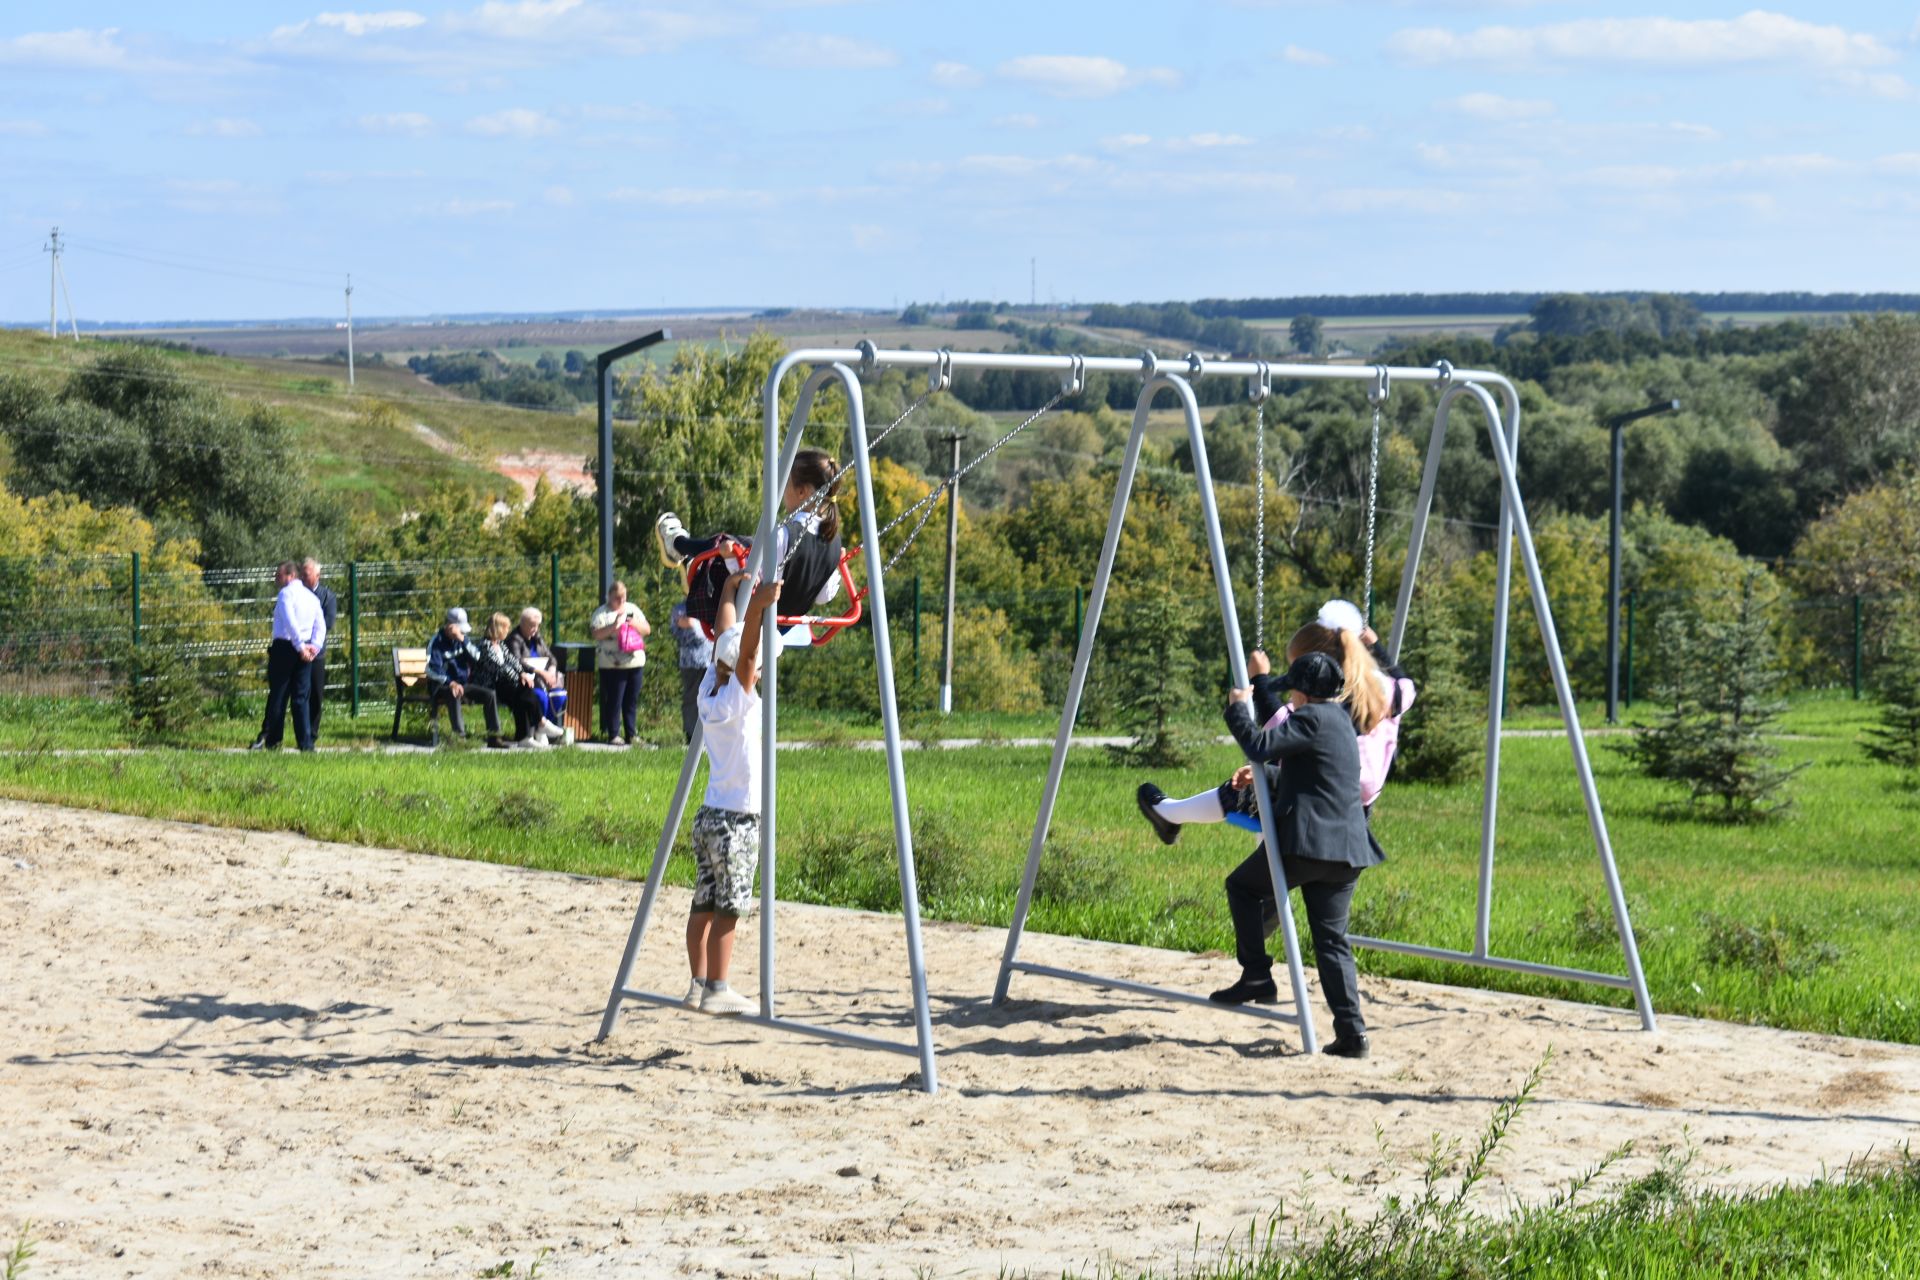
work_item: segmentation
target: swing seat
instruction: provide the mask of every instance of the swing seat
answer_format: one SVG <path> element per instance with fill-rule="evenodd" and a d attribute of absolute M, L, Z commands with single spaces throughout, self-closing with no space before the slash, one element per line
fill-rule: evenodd
<path fill-rule="evenodd" d="M 1257 834 L 1261 833 L 1261 826 L 1259 820 L 1256 816 L 1246 814 L 1236 810 L 1226 815 L 1226 821 L 1232 825 Z"/>
<path fill-rule="evenodd" d="M 784 648 L 820 647 L 841 631 L 859 622 L 863 615 L 864 589 L 856 588 L 849 565 L 861 550 L 844 549 L 837 568 L 847 605 L 844 611 L 836 615 L 803 614 L 797 615 L 776 614 L 776 624 L 781 633 Z M 734 539 L 726 539 L 716 546 L 691 558 L 686 565 L 686 579 L 690 598 L 701 591 L 701 571 L 714 559 L 730 559 L 729 574 L 743 570 L 749 555 L 748 549 Z M 709 641 L 716 637 L 711 616 L 695 615 Z"/>

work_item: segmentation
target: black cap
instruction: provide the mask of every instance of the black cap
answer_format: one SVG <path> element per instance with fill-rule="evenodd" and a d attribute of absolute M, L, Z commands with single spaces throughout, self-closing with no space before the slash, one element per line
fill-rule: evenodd
<path fill-rule="evenodd" d="M 1297 690 L 1312 698 L 1326 699 L 1336 697 L 1344 685 L 1344 673 L 1338 661 L 1329 655 L 1318 651 L 1310 651 L 1294 661 L 1287 672 L 1275 684 L 1279 692 Z"/>

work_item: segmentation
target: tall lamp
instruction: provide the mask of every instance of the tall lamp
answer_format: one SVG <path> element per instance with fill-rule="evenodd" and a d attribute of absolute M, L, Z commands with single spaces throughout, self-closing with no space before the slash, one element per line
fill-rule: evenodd
<path fill-rule="evenodd" d="M 1615 725 L 1618 721 L 1620 677 L 1619 655 L 1622 596 L 1622 537 L 1624 428 L 1637 420 L 1681 410 L 1681 401 L 1673 399 L 1655 402 L 1636 410 L 1608 416 L 1603 423 L 1611 432 L 1611 505 L 1606 659 L 1607 681 L 1606 722 Z"/>
<path fill-rule="evenodd" d="M 599 447 L 597 484 L 600 525 L 599 552 L 599 596 L 604 600 L 613 580 L 614 568 L 613 544 L 614 530 L 612 421 L 612 370 L 614 362 L 672 338 L 669 330 L 661 329 L 598 354 L 596 361 L 596 383 L 598 394 Z"/>

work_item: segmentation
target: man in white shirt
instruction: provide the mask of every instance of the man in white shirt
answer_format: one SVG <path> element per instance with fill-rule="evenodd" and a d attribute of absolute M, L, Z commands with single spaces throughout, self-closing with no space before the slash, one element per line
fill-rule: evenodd
<path fill-rule="evenodd" d="M 290 706 L 297 745 L 302 752 L 315 749 L 309 712 L 309 687 L 308 666 L 317 656 L 326 642 L 326 627 L 320 602 L 298 578 L 298 566 L 289 560 L 278 567 L 275 578 L 277 592 L 268 657 L 269 699 L 260 735 L 249 750 L 277 750 L 281 744 Z"/>

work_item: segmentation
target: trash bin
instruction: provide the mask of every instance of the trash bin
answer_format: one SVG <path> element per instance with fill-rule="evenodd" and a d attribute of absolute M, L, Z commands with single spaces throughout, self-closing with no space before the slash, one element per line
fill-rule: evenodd
<path fill-rule="evenodd" d="M 564 686 L 568 694 L 564 726 L 574 732 L 576 739 L 585 740 L 592 737 L 596 705 L 594 643 L 555 642 L 551 647 L 564 658 Z"/>

